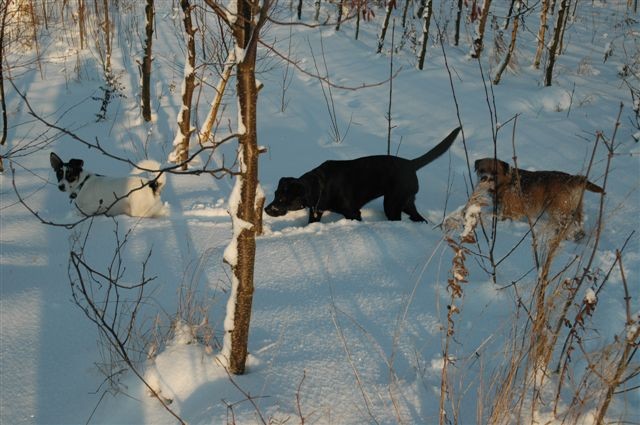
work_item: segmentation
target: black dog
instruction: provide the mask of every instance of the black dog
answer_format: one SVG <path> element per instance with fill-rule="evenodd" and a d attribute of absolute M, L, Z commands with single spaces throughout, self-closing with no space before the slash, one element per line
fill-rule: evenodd
<path fill-rule="evenodd" d="M 369 156 L 352 160 L 334 161 L 327 161 L 298 178 L 286 177 L 281 178 L 275 193 L 275 200 L 265 208 L 267 214 L 275 217 L 284 215 L 288 212 L 309 207 L 309 223 L 319 222 L 325 210 L 338 213 L 349 219 L 361 220 L 361 207 L 377 197 L 384 196 L 384 211 L 388 220 L 401 220 L 401 212 L 407 213 L 412 221 L 426 221 L 418 212 L 415 205 L 415 196 L 419 189 L 416 171 L 433 161 L 447 151 L 458 135 L 461 128 L 457 128 L 435 147 L 425 154 L 412 160 L 387 155 Z"/>

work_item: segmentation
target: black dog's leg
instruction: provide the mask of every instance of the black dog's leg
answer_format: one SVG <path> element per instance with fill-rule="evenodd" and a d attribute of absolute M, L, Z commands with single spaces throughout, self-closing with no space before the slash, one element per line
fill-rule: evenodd
<path fill-rule="evenodd" d="M 419 214 L 417 210 L 415 205 L 414 200 L 410 200 L 406 205 L 403 211 L 409 215 L 410 219 L 411 220 L 415 222 L 427 222 L 427 220 Z"/>
<path fill-rule="evenodd" d="M 309 211 L 309 219 L 308 223 L 310 224 L 311 223 L 318 222 L 320 221 L 324 211 L 320 211 L 315 208 L 310 208 Z"/>
<path fill-rule="evenodd" d="M 399 197 L 391 195 L 385 195 L 383 203 L 384 207 L 385 214 L 388 220 L 393 221 L 400 221 L 401 217 L 402 207 L 403 203 L 399 201 Z"/>
<path fill-rule="evenodd" d="M 360 210 L 356 210 L 352 211 L 342 212 L 345 218 L 352 220 L 355 220 L 362 221 L 361 212 Z"/>

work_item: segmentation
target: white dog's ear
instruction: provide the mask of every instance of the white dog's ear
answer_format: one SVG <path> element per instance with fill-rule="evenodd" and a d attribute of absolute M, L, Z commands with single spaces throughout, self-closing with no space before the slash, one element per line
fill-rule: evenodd
<path fill-rule="evenodd" d="M 53 169 L 56 170 L 61 169 L 64 163 L 54 152 L 51 152 L 50 157 L 50 163 Z"/>

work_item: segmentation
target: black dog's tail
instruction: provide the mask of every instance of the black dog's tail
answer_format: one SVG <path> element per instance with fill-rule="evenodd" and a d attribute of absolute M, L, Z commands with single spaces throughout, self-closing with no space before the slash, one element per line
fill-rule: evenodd
<path fill-rule="evenodd" d="M 414 166 L 416 170 L 425 166 L 436 159 L 447 151 L 455 140 L 458 134 L 462 127 L 459 127 L 454 130 L 442 141 L 440 143 L 425 154 L 411 161 Z"/>

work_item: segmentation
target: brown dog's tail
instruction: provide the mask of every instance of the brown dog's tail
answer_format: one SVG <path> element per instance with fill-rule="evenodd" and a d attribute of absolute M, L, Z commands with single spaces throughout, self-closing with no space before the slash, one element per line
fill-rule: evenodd
<path fill-rule="evenodd" d="M 600 193 L 604 193 L 604 189 L 601 187 L 585 179 L 586 183 L 585 189 L 588 190 L 592 192 Z"/>
<path fill-rule="evenodd" d="M 425 166 L 436 159 L 447 151 L 455 140 L 458 134 L 462 127 L 459 127 L 454 130 L 443 140 L 437 145 L 425 154 L 411 161 L 414 166 L 416 170 Z"/>

